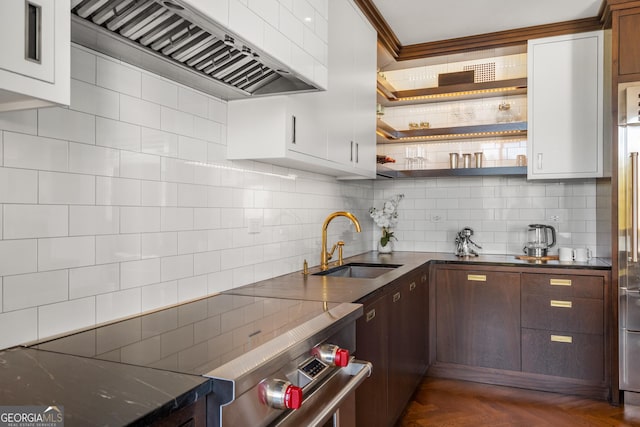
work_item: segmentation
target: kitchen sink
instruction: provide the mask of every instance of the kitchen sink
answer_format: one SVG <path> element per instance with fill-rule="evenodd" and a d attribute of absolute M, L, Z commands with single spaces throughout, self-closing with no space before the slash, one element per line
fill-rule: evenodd
<path fill-rule="evenodd" d="M 325 271 L 314 273 L 314 275 L 338 277 L 367 278 L 376 278 L 401 266 L 397 264 L 384 264 L 362 263 L 349 263 L 344 265 L 335 267 Z"/>

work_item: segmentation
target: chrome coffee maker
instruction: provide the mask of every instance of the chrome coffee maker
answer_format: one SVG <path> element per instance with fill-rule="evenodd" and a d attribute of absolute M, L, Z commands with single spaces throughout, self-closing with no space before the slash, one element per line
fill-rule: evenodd
<path fill-rule="evenodd" d="M 457 233 L 455 241 L 456 247 L 456 255 L 460 257 L 478 256 L 478 253 L 470 246 L 474 246 L 479 249 L 483 248 L 471 240 L 471 236 L 473 235 L 473 231 L 470 227 L 466 227 Z"/>
<path fill-rule="evenodd" d="M 556 244 L 556 233 L 554 227 L 542 224 L 530 224 L 527 234 L 528 241 L 524 247 L 523 250 L 526 255 L 534 257 L 543 257 L 547 256 L 548 250 Z M 549 239 L 549 230 L 550 234 L 551 239 Z"/>

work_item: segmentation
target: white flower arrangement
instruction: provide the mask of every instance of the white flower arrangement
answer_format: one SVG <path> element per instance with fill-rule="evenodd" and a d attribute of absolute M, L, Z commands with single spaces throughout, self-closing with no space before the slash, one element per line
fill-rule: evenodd
<path fill-rule="evenodd" d="M 376 225 L 382 228 L 382 236 L 380 240 L 380 245 L 384 247 L 393 239 L 397 240 L 390 228 L 398 224 L 398 213 L 397 208 L 400 202 L 404 198 L 404 194 L 397 194 L 384 203 L 383 207 L 380 211 L 374 207 L 369 208 L 369 212 Z"/>

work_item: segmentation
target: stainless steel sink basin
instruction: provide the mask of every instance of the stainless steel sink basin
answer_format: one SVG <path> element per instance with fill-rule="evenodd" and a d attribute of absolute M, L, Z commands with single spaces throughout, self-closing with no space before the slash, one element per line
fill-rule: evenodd
<path fill-rule="evenodd" d="M 313 274 L 315 275 L 337 277 L 366 278 L 376 278 L 401 266 L 397 264 L 380 264 L 358 263 L 350 263 L 344 265 L 332 268 L 328 270 L 319 272 Z"/>

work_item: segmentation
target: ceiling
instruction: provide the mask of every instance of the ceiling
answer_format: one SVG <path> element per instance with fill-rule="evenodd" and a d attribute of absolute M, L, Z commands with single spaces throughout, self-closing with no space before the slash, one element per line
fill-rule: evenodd
<path fill-rule="evenodd" d="M 440 1 L 408 0 L 371 0 L 397 38 L 402 46 L 431 42 L 490 33 L 587 18 L 597 17 L 603 0 L 452 0 Z"/>

